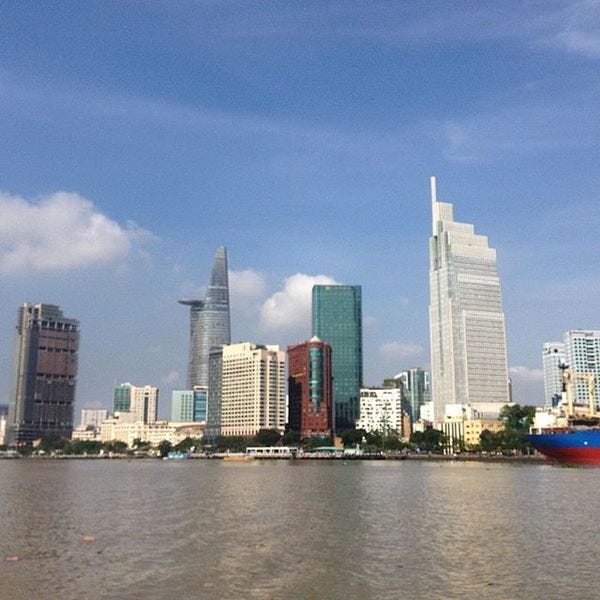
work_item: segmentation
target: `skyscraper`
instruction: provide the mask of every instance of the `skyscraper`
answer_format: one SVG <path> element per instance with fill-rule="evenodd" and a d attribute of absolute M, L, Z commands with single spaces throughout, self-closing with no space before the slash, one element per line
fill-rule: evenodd
<path fill-rule="evenodd" d="M 158 401 L 158 395 L 159 391 L 157 387 L 149 385 L 141 386 L 135 386 L 129 383 L 122 383 L 114 389 L 114 402 L 113 407 L 115 413 L 121 413 L 120 418 L 124 420 L 136 422 L 140 421 L 144 423 L 153 423 L 157 421 Z"/>
<path fill-rule="evenodd" d="M 550 342 L 543 345 L 543 363 L 544 379 L 545 405 L 549 407 L 557 405 L 561 398 L 563 383 L 561 365 L 566 364 L 565 347 L 564 343 L 558 342 Z"/>
<path fill-rule="evenodd" d="M 279 346 L 263 346 L 246 342 L 222 346 L 221 350 L 213 350 L 210 354 L 210 382 L 208 392 L 207 433 L 212 439 L 215 435 L 234 436 L 252 436 L 262 429 L 275 429 L 283 433 L 285 422 L 285 352 L 279 350 Z"/>
<path fill-rule="evenodd" d="M 495 250 L 489 247 L 487 237 L 475 234 L 474 225 L 453 221 L 453 204 L 437 202 L 435 177 L 431 177 L 432 235 L 429 241 L 430 265 L 430 324 L 432 396 L 437 420 L 444 415 L 444 405 L 484 402 L 509 403 L 509 393 L 504 319 Z"/>
<path fill-rule="evenodd" d="M 181 304 L 190 306 L 190 348 L 188 372 L 188 390 L 196 386 L 208 386 L 208 369 L 209 353 L 212 347 L 218 347 L 231 342 L 227 255 L 226 247 L 219 247 L 215 254 L 212 271 L 205 296 L 203 300 L 179 300 Z"/>
<path fill-rule="evenodd" d="M 27 442 L 51 433 L 70 438 L 72 432 L 79 339 L 79 324 L 77 320 L 65 318 L 58 306 L 46 304 L 25 304 L 19 308 L 16 338 L 12 389 L 10 401 L 9 438 L 11 442 Z"/>
<path fill-rule="evenodd" d="M 289 409 L 288 426 L 289 430 L 298 433 L 301 438 L 315 436 L 331 436 L 333 418 L 331 358 L 331 347 L 316 337 L 306 342 L 288 347 L 288 401 Z"/>
<path fill-rule="evenodd" d="M 331 346 L 332 352 L 332 362 L 334 413 L 334 430 L 338 432 L 354 426 L 359 414 L 359 399 L 363 373 L 362 348 L 362 307 L 360 286 L 338 285 L 314 285 L 312 292 L 312 334 Z"/>
<path fill-rule="evenodd" d="M 396 375 L 395 379 L 400 380 L 402 384 L 403 394 L 410 407 L 411 419 L 413 423 L 417 422 L 420 418 L 420 407 L 425 403 L 430 401 L 430 373 L 420 368 L 411 368 Z"/>
<path fill-rule="evenodd" d="M 593 373 L 595 376 L 595 383 L 596 389 L 595 393 L 596 403 L 597 405 L 600 398 L 600 330 L 570 330 L 565 333 L 564 339 L 566 362 L 570 370 L 577 373 Z M 585 382 L 576 382 L 575 389 L 574 399 L 576 403 L 587 404 L 587 386 Z"/>

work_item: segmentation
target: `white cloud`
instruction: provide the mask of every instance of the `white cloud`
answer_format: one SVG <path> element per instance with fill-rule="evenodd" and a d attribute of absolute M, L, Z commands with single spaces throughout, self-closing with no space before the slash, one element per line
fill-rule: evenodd
<path fill-rule="evenodd" d="M 559 33 L 556 37 L 556 42 L 573 52 L 581 54 L 591 58 L 595 58 L 600 57 L 600 34 L 581 31 L 566 31 Z"/>
<path fill-rule="evenodd" d="M 531 382 L 543 382 L 544 377 L 543 370 L 539 369 L 534 369 L 524 366 L 515 366 L 509 368 L 509 375 L 512 377 L 517 378 L 524 381 Z"/>
<path fill-rule="evenodd" d="M 374 327 L 377 323 L 377 318 L 371 315 L 368 315 L 363 317 L 363 326 L 366 328 L 370 328 Z"/>
<path fill-rule="evenodd" d="M 239 271 L 229 271 L 229 284 L 232 297 L 250 299 L 263 297 L 266 290 L 266 280 L 263 274 L 250 269 Z"/>
<path fill-rule="evenodd" d="M 265 329 L 270 330 L 283 329 L 281 330 L 303 329 L 309 331 L 311 326 L 312 287 L 317 284 L 334 284 L 338 283 L 331 277 L 324 275 L 318 275 L 314 276 L 301 273 L 297 273 L 285 279 L 283 283 L 283 289 L 270 296 L 263 304 L 261 310 L 261 323 Z"/>
<path fill-rule="evenodd" d="M 17 196 L 0 193 L 0 272 L 13 273 L 25 270 L 42 271 L 62 270 L 110 262 L 128 255 L 133 240 L 150 235 L 129 222 L 124 228 L 98 211 L 91 201 L 75 193 L 57 192 L 34 203 Z"/>
<path fill-rule="evenodd" d="M 161 379 L 162 383 L 167 384 L 172 384 L 178 382 L 180 379 L 180 373 L 177 371 L 172 371 L 164 375 Z"/>
<path fill-rule="evenodd" d="M 383 344 L 379 349 L 379 352 L 384 360 L 389 361 L 400 361 L 404 359 L 419 356 L 423 353 L 423 349 L 421 345 L 417 344 L 394 342 L 396 341 Z"/>

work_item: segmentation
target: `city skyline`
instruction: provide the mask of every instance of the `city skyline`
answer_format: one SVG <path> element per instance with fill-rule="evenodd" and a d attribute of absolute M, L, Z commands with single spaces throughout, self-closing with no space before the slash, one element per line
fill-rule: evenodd
<path fill-rule="evenodd" d="M 600 223 L 597 209 L 600 181 L 597 114 L 600 9 L 590 2 L 535 2 L 504 7 L 496 3 L 391 4 L 375 2 L 358 8 L 342 1 L 256 8 L 224 4 L 146 5 L 125 1 L 116 6 L 93 3 L 94 11 L 78 5 L 38 6 L 8 2 L 0 42 L 0 130 L 4 142 L 0 151 L 0 272 L 0 403 L 8 401 L 15 308 L 25 302 L 49 302 L 78 317 L 84 330 L 79 358 L 77 406 L 110 406 L 113 386 L 126 380 L 159 386 L 162 398 L 186 386 L 189 314 L 173 305 L 177 299 L 202 297 L 213 248 L 226 244 L 230 254 L 230 292 L 235 341 L 252 340 L 286 346 L 310 338 L 310 288 L 316 283 L 358 283 L 363 287 L 365 385 L 373 385 L 405 368 L 429 368 L 427 250 L 430 217 L 426 178 L 435 174 L 458 211 L 485 232 L 498 252 L 507 330 L 508 364 L 516 402 L 543 404 L 542 344 L 572 329 L 597 329 L 600 271 L 593 242 Z"/>

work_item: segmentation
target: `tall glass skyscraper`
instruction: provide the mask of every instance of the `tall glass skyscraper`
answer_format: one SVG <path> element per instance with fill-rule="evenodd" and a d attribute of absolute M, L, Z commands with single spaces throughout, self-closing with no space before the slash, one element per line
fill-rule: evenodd
<path fill-rule="evenodd" d="M 208 361 L 210 349 L 214 347 L 220 347 L 231 342 L 227 254 L 226 247 L 219 247 L 215 254 L 212 271 L 205 296 L 203 300 L 180 300 L 181 304 L 190 306 L 190 350 L 188 370 L 188 388 L 192 389 L 196 386 L 208 387 Z"/>
<path fill-rule="evenodd" d="M 338 285 L 314 285 L 312 292 L 312 334 L 331 346 L 332 352 L 331 359 L 333 382 L 334 420 L 334 431 L 339 432 L 354 426 L 359 416 L 359 400 L 363 374 L 362 339 L 362 306 L 360 286 Z"/>
<path fill-rule="evenodd" d="M 72 432 L 79 343 L 79 324 L 77 320 L 66 318 L 58 306 L 46 304 L 25 304 L 19 308 L 17 330 L 8 432 L 9 442 L 29 442 L 46 434 L 55 434 L 69 438 Z"/>
<path fill-rule="evenodd" d="M 489 247 L 487 237 L 475 234 L 473 224 L 454 222 L 452 204 L 437 201 L 435 177 L 431 177 L 432 235 L 429 241 L 430 265 L 430 324 L 432 396 L 436 419 L 444 415 L 444 405 L 483 402 L 509 403 L 509 388 L 506 353 L 505 324 L 495 250 Z"/>

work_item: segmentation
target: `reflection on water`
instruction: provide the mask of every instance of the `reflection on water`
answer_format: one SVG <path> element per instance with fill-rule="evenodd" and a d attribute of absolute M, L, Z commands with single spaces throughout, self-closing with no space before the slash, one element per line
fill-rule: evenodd
<path fill-rule="evenodd" d="M 469 463 L 375 462 L 275 462 L 227 463 L 216 461 L 20 461 L 0 461 L 0 598 L 181 598 L 320 599 L 342 600 L 380 598 L 526 598 L 597 597 L 600 579 L 594 564 L 597 544 L 595 510 L 600 470 Z M 5 556 L 21 556 L 19 562 L 4 562 Z M 82 541 L 84 535 L 95 536 L 95 542 Z"/>

